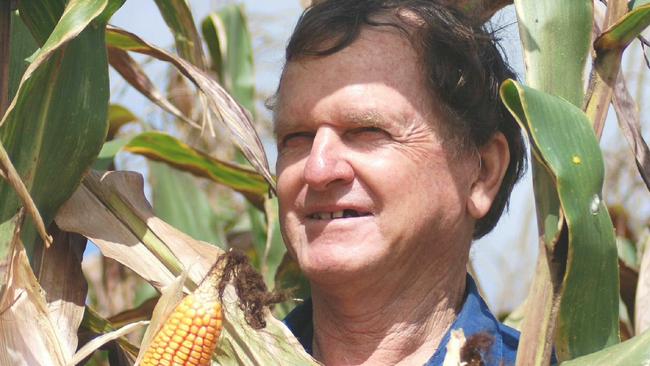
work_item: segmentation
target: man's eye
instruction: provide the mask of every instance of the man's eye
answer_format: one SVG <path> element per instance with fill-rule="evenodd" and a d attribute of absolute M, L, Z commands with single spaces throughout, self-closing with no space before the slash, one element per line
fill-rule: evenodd
<path fill-rule="evenodd" d="M 376 127 L 362 127 L 353 130 L 352 133 L 356 135 L 372 137 L 385 137 L 389 136 L 388 132 L 380 128 Z"/>
<path fill-rule="evenodd" d="M 287 147 L 296 146 L 306 142 L 310 142 L 313 138 L 313 133 L 307 132 L 297 132 L 288 134 L 283 137 L 281 142 L 283 147 Z"/>

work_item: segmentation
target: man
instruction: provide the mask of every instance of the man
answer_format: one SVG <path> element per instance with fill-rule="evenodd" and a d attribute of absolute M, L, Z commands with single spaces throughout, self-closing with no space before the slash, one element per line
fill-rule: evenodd
<path fill-rule="evenodd" d="M 489 365 L 514 364 L 518 333 L 500 324 L 490 313 L 465 270 L 471 241 L 491 231 L 503 211 L 513 186 L 525 167 L 525 152 L 519 128 L 499 101 L 498 88 L 501 81 L 513 77 L 490 36 L 459 14 L 433 1 L 329 0 L 308 9 L 298 22 L 287 48 L 286 63 L 273 107 L 278 146 L 277 183 L 282 231 L 287 247 L 311 283 L 312 298 L 287 317 L 286 322 L 310 354 L 326 365 L 442 365 L 451 330 L 460 328 L 475 345 L 474 359 Z"/>

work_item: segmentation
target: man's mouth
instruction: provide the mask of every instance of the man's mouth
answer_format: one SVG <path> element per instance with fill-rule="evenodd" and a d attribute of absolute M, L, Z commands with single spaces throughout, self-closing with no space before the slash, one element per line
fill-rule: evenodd
<path fill-rule="evenodd" d="M 308 218 L 318 220 L 330 220 L 344 218 L 351 218 L 367 216 L 372 215 L 368 212 L 362 212 L 351 209 L 344 209 L 344 210 L 332 212 L 318 212 L 308 215 Z"/>

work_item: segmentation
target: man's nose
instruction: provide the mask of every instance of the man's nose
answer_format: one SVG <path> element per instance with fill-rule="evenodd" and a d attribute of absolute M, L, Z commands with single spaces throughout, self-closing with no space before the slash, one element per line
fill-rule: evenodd
<path fill-rule="evenodd" d="M 325 190 L 336 184 L 346 184 L 352 182 L 354 175 L 354 171 L 348 160 L 349 156 L 346 156 L 346 146 L 337 132 L 330 128 L 325 127 L 318 129 L 314 138 L 310 153 L 304 168 L 304 178 L 306 182 L 312 189 L 321 190 Z"/>

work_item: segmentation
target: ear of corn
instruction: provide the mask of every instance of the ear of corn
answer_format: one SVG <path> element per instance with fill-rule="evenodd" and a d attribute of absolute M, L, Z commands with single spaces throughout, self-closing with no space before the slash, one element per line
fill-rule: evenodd
<path fill-rule="evenodd" d="M 216 271 L 212 271 L 195 291 L 195 292 L 185 297 L 174 310 L 165 322 L 150 344 L 144 355 L 140 364 L 144 366 L 163 365 L 180 365 L 207 366 L 211 364 L 212 355 L 216 347 L 222 327 L 222 309 L 218 294 Z"/>

